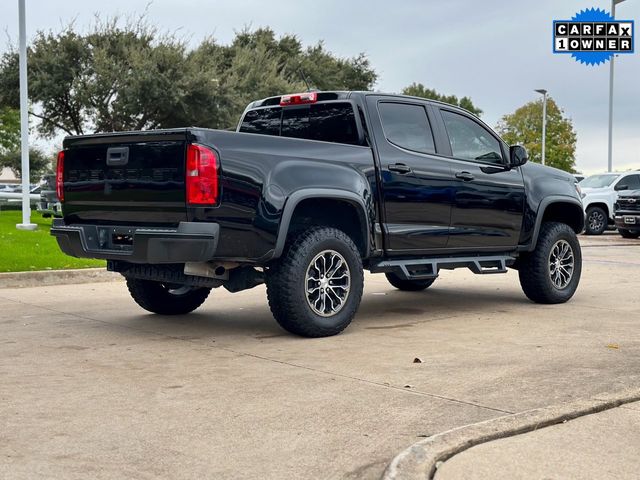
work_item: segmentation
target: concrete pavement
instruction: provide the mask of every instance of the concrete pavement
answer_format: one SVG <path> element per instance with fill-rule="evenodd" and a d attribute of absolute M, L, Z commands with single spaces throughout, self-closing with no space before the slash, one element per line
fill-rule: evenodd
<path fill-rule="evenodd" d="M 396 453 L 424 437 L 456 427 L 512 413 L 640 385 L 640 333 L 637 327 L 640 299 L 635 293 L 640 282 L 639 242 L 609 236 L 585 240 L 583 280 L 574 300 L 565 305 L 543 306 L 530 303 L 520 290 L 516 274 L 477 276 L 465 271 L 445 272 L 428 291 L 416 293 L 396 292 L 381 275 L 368 275 L 362 305 L 352 327 L 337 337 L 309 340 L 287 335 L 270 316 L 262 286 L 235 295 L 217 289 L 201 309 L 184 317 L 158 317 L 142 311 L 131 301 L 122 282 L 0 290 L 0 478 L 31 478 L 378 478 Z"/>
<path fill-rule="evenodd" d="M 457 455 L 442 464 L 435 475 L 435 480 L 467 480 L 492 478 L 496 480 L 537 479 L 599 479 L 634 480 L 638 478 L 640 470 L 640 401 L 595 414 L 581 417 L 567 422 L 528 433 L 494 441 L 476 446 Z"/>

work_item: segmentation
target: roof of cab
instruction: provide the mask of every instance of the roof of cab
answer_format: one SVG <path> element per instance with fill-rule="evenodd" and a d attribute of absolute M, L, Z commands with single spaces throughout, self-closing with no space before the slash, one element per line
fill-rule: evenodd
<path fill-rule="evenodd" d="M 348 99 L 355 95 L 368 96 L 372 95 L 379 96 L 417 100 L 424 102 L 428 102 L 461 110 L 475 117 L 479 117 L 476 114 L 462 107 L 437 100 L 420 97 L 398 94 L 368 91 L 316 91 L 318 95 L 318 102 L 344 99 Z M 287 94 L 274 96 L 255 101 L 249 104 L 245 111 L 255 108 L 270 106 L 280 106 L 280 100 L 282 96 Z"/>

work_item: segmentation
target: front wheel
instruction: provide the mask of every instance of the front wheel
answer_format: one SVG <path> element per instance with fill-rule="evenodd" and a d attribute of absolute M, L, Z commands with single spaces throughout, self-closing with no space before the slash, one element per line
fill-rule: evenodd
<path fill-rule="evenodd" d="M 169 284 L 146 280 L 131 278 L 127 278 L 126 282 L 129 292 L 136 303 L 144 309 L 153 313 L 165 315 L 177 315 L 189 313 L 198 308 L 205 301 L 209 294 L 211 289 L 207 288 L 193 287 Z"/>
<path fill-rule="evenodd" d="M 564 303 L 574 295 L 580 280 L 582 262 L 580 244 L 574 231 L 567 224 L 552 222 L 547 222 L 542 225 L 535 250 L 522 256 L 519 263 L 519 277 L 522 289 L 528 298 L 537 303 L 548 304 Z"/>
<path fill-rule="evenodd" d="M 302 232 L 291 241 L 282 257 L 268 269 L 266 279 L 268 302 L 274 317 L 285 330 L 304 337 L 324 337 L 338 334 L 350 324 L 359 306 L 362 297 L 364 278 L 360 253 L 351 238 L 341 230 L 327 227 L 315 227 Z"/>
<path fill-rule="evenodd" d="M 601 235 L 605 230 L 607 226 L 607 215 L 605 210 L 600 207 L 589 207 L 586 212 L 585 233 L 588 235 Z"/>
<path fill-rule="evenodd" d="M 640 231 L 633 231 L 626 229 L 618 229 L 618 231 L 623 238 L 632 239 L 636 239 L 640 237 Z"/>

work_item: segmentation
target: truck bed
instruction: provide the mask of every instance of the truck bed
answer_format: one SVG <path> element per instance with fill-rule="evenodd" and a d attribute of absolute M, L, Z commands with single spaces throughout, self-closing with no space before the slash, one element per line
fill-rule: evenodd
<path fill-rule="evenodd" d="M 108 226 L 119 232 L 130 228 L 161 228 L 176 229 L 184 223 L 213 223 L 219 226 L 219 239 L 215 257 L 255 261 L 269 256 L 273 251 L 286 198 L 297 189 L 305 187 L 340 189 L 365 192 L 375 186 L 375 171 L 371 149 L 367 147 L 292 138 L 196 128 L 185 128 L 139 132 L 127 132 L 67 137 L 64 141 L 64 221 L 59 223 L 69 226 Z M 219 201 L 214 205 L 188 205 L 185 192 L 186 152 L 188 144 L 203 145 L 217 153 L 219 164 Z M 354 171 L 359 184 L 354 186 Z M 111 258 L 103 252 L 100 258 Z M 95 251 L 85 256 L 95 257 Z"/>

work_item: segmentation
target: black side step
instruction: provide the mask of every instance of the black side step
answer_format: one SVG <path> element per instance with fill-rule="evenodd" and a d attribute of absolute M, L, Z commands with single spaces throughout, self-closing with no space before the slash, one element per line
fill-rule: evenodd
<path fill-rule="evenodd" d="M 458 268 L 469 268 L 473 273 L 480 274 L 486 274 L 507 273 L 507 267 L 511 265 L 515 262 L 515 257 L 508 255 L 491 255 L 486 256 L 446 257 L 440 257 L 417 259 L 393 260 L 388 260 L 380 262 L 371 266 L 370 270 L 372 273 L 385 272 L 395 272 L 407 279 L 423 279 L 436 278 L 440 269 L 446 269 L 450 270 Z"/>

